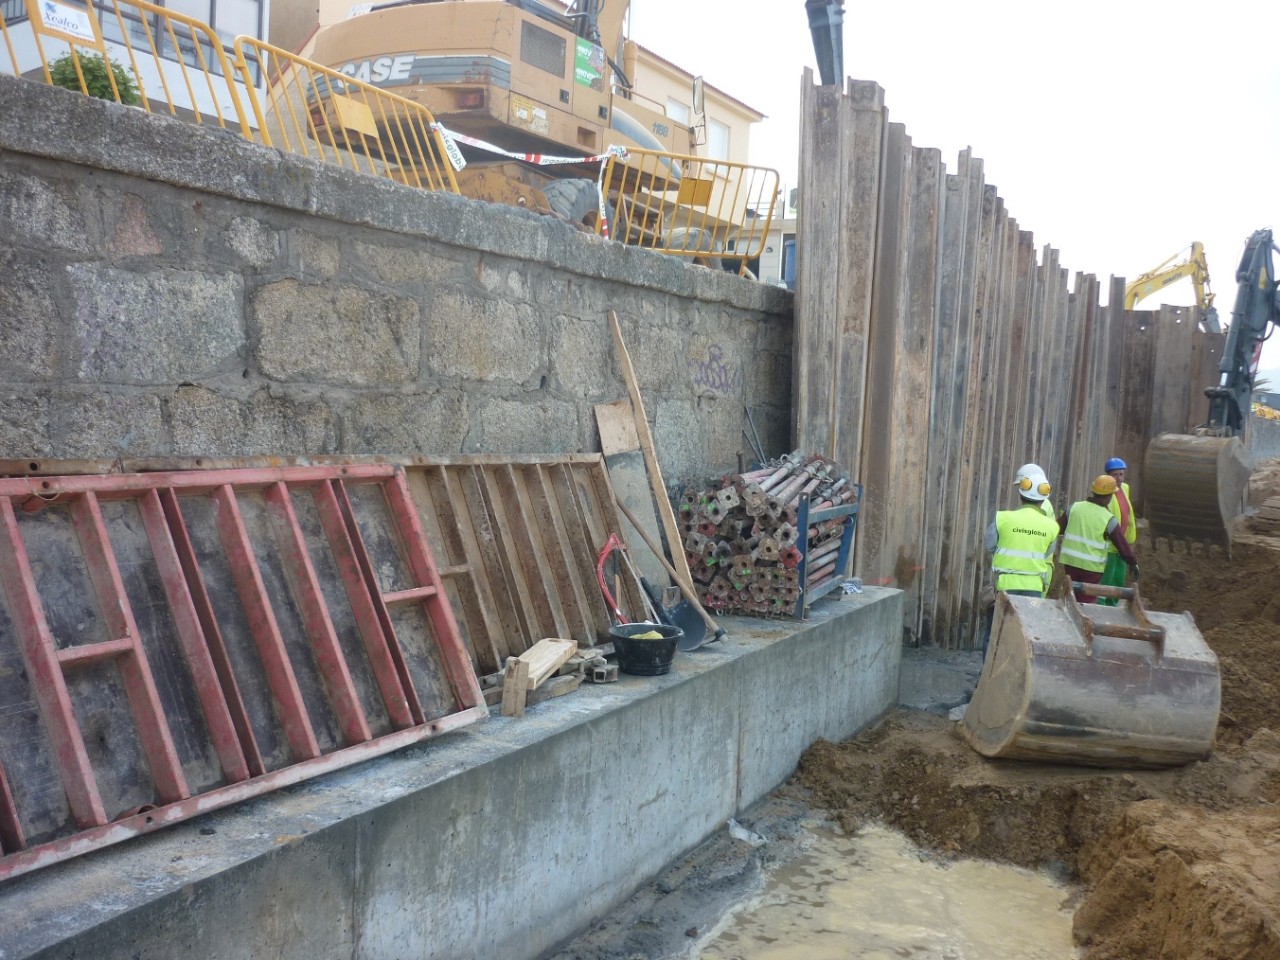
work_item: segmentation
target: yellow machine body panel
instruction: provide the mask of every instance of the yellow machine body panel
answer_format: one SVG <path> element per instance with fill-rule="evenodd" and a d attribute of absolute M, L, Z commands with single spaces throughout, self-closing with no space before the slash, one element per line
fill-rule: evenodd
<path fill-rule="evenodd" d="M 514 4 L 492 0 L 440 0 L 377 10 L 327 28 L 317 36 L 313 58 L 319 63 L 425 105 L 447 127 L 517 152 L 596 155 L 613 143 L 641 146 L 612 127 L 615 100 L 604 50 L 560 24 Z M 652 134 L 665 150 L 688 149 L 688 130 L 634 101 L 618 99 L 626 112 Z"/>

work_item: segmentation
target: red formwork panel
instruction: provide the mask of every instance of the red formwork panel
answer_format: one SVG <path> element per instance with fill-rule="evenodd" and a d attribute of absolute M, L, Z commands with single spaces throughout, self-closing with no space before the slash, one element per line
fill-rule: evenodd
<path fill-rule="evenodd" d="M 351 465 L 0 479 L 0 881 L 437 735 L 487 715 L 482 693 L 399 465 Z"/>

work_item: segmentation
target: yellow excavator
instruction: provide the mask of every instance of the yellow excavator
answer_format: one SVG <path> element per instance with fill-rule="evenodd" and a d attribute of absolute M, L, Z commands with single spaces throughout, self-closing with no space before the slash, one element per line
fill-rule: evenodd
<path fill-rule="evenodd" d="M 394 0 L 320 31 L 311 57 L 317 62 L 426 106 L 440 123 L 465 138 L 458 144 L 468 163 L 456 176 L 463 195 L 557 214 L 592 228 L 597 216 L 599 162 L 537 166 L 487 151 L 467 140 L 490 144 L 510 154 L 594 158 L 614 144 L 689 155 L 692 151 L 691 131 L 635 97 L 628 75 L 634 75 L 636 45 L 622 36 L 629 0 L 576 0 L 566 8 L 533 0 Z"/>
<path fill-rule="evenodd" d="M 1222 332 L 1217 312 L 1213 305 L 1214 296 L 1210 289 L 1209 271 L 1202 244 L 1196 240 L 1190 246 L 1188 254 L 1184 256 L 1185 250 L 1176 253 L 1151 270 L 1138 277 L 1125 287 L 1125 310 L 1133 310 L 1139 302 L 1185 277 L 1190 277 L 1194 286 L 1202 325 L 1206 331 L 1215 333 Z"/>

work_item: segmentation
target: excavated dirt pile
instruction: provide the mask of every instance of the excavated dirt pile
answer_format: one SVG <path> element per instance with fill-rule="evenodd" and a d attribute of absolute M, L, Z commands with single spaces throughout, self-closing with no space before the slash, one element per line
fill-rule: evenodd
<path fill-rule="evenodd" d="M 1231 562 L 1219 551 L 1143 543 L 1141 587 L 1150 609 L 1189 610 L 1221 661 L 1223 704 L 1216 749 L 1211 759 L 1171 771 L 1119 771 L 984 760 L 955 737 L 951 722 L 929 713 L 897 712 L 876 728 L 844 744 L 818 743 L 803 758 L 799 777 L 849 830 L 868 820 L 881 820 L 903 831 L 916 842 L 941 853 L 1056 868 L 1081 881 L 1084 891 L 1075 913 L 1074 932 L 1087 960 L 1280 960 L 1280 552 L 1256 545 L 1239 548 Z"/>

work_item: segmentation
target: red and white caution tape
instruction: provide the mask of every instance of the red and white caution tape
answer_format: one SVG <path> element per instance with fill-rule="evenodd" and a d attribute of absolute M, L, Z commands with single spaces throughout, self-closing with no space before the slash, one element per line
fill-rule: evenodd
<path fill-rule="evenodd" d="M 598 213 L 601 225 L 601 234 L 607 238 L 610 233 L 603 183 L 604 172 L 608 160 L 614 156 L 625 161 L 630 155 L 625 147 L 611 144 L 603 154 L 585 157 L 564 157 L 533 153 L 521 153 L 509 151 L 489 142 L 453 131 L 438 122 L 432 124 L 432 129 L 441 133 L 447 155 L 456 172 L 462 170 L 467 162 L 456 144 L 461 143 L 498 155 L 541 166 L 599 163 L 600 169 L 597 181 Z"/>

